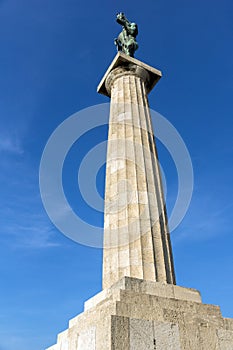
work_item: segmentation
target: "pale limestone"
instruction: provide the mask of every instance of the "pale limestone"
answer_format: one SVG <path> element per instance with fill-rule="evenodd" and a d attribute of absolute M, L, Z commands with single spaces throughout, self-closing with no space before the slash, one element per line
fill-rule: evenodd
<path fill-rule="evenodd" d="M 116 57 L 99 86 L 98 90 L 102 93 L 108 93 L 111 97 L 107 158 L 105 200 L 104 239 L 103 280 L 103 288 L 108 288 L 124 276 L 129 276 L 153 281 L 157 281 L 175 284 L 175 278 L 169 232 L 167 225 L 166 210 L 159 166 L 153 134 L 147 97 L 148 91 L 154 86 L 161 76 L 161 72 L 132 58 L 127 59 L 124 54 L 118 53 Z M 141 261 L 135 259 L 136 255 Z M 123 252 L 120 246 L 124 247 Z"/>
<path fill-rule="evenodd" d="M 156 344 L 156 350 L 233 350 L 233 319 L 223 319 L 218 306 L 202 304 L 199 292 L 195 290 L 157 282 L 152 282 L 125 277 L 110 288 L 103 291 L 85 303 L 85 312 L 70 320 L 68 330 L 58 335 L 57 345 L 47 350 L 149 350 Z"/>
<path fill-rule="evenodd" d="M 167 219 L 160 172 L 153 135 L 147 98 L 147 94 L 161 77 L 161 72 L 119 52 L 98 87 L 98 91 L 112 97 L 110 117 L 106 181 L 104 233 L 105 244 L 103 262 L 103 291 L 85 302 L 84 312 L 69 321 L 69 328 L 57 336 L 57 344 L 46 350 L 233 350 L 233 319 L 223 318 L 219 307 L 202 303 L 198 290 L 176 286 L 169 232 L 166 223 Z"/>
<path fill-rule="evenodd" d="M 96 348 L 96 338 L 95 340 L 96 327 L 91 327 L 86 330 L 87 331 L 82 332 L 78 335 L 77 344 L 77 350 L 95 350 Z"/>
<path fill-rule="evenodd" d="M 218 335 L 219 350 L 232 350 L 233 348 L 233 332 L 232 330 L 228 330 L 220 329 L 217 331 Z"/>
<path fill-rule="evenodd" d="M 130 319 L 130 350 L 140 350 L 144 349 L 149 350 L 162 349 L 177 350 L 181 350 L 180 343 L 179 332 L 178 325 L 173 323 L 165 322 L 145 321 L 147 320 Z"/>

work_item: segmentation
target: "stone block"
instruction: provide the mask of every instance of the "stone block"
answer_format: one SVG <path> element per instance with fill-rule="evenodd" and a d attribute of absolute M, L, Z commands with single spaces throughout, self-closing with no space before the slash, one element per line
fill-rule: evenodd
<path fill-rule="evenodd" d="M 199 292 L 195 290 L 172 285 L 128 277 L 124 277 L 110 288 L 104 290 L 85 303 L 85 311 L 69 321 L 69 329 L 59 334 L 57 344 L 47 350 L 149 350 L 229 350 L 233 350 L 233 320 L 222 317 L 219 307 L 211 305 L 202 304 Z"/>

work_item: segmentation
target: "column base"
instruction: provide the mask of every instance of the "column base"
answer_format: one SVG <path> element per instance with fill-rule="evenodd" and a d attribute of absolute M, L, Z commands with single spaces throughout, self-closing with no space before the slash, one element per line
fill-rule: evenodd
<path fill-rule="evenodd" d="M 164 350 L 202 350 L 213 349 L 224 350 L 233 349 L 233 319 L 227 319 L 222 317 L 219 306 L 202 304 L 200 294 L 197 290 L 155 282 L 146 281 L 128 277 L 124 277 L 110 288 L 102 291 L 87 301 L 86 300 L 84 312 L 70 320 L 68 329 L 58 335 L 56 344 L 46 350 Z"/>

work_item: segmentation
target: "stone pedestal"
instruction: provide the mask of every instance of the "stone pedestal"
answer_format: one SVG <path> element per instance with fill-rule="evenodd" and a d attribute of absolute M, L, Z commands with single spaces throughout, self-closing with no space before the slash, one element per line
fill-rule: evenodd
<path fill-rule="evenodd" d="M 46 350 L 174 350 L 233 350 L 233 320 L 223 318 L 218 306 L 202 304 L 199 292 L 193 289 L 183 288 L 179 286 L 124 277 L 110 288 L 101 292 L 86 302 L 84 312 L 70 320 L 68 329 L 58 335 L 57 344 Z"/>

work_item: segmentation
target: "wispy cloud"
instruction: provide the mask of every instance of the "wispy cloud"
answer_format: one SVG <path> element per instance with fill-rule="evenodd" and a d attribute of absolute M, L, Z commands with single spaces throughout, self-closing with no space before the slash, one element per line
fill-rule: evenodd
<path fill-rule="evenodd" d="M 178 241 L 181 240 L 198 240 L 202 241 L 211 239 L 216 236 L 229 233 L 233 231 L 231 224 L 231 217 L 230 212 L 232 211 L 233 203 L 232 201 L 227 204 L 223 203 L 219 200 L 210 195 L 209 194 L 208 198 L 203 198 L 195 199 L 191 205 L 190 209 L 183 222 L 174 234 L 174 240 Z M 229 212 L 229 215 L 226 214 Z"/>
<path fill-rule="evenodd" d="M 12 215 L 6 217 L 1 229 L 2 237 L 5 242 L 10 244 L 12 248 L 22 248 L 41 249 L 55 247 L 59 246 L 55 239 L 55 229 L 43 215 L 33 215 L 31 212 L 26 215 L 22 216 L 22 213 L 15 212 L 14 218 L 14 222 L 11 222 Z"/>
<path fill-rule="evenodd" d="M 39 194 L 38 177 L 38 169 L 34 168 L 23 155 L 20 157 L 20 161 L 15 162 L 15 157 L 10 156 L 10 154 L 18 155 L 23 154 L 23 150 L 17 138 L 4 136 L 0 140 L 0 153 L 5 152 L 2 163 L 2 169 L 0 173 L 1 194 L 0 201 L 0 210 L 1 226 L 0 231 L 2 243 L 15 249 L 27 248 L 30 249 L 39 249 L 50 248 L 58 246 L 55 233 L 56 231 L 54 227 L 50 222 L 46 214 L 43 209 L 41 199 Z"/>
<path fill-rule="evenodd" d="M 17 137 L 2 135 L 0 135 L 0 152 L 14 153 L 15 154 L 19 155 L 23 154 L 23 149 L 18 138 Z"/>

